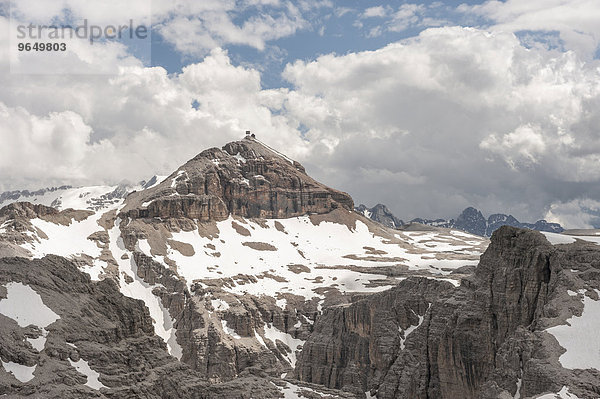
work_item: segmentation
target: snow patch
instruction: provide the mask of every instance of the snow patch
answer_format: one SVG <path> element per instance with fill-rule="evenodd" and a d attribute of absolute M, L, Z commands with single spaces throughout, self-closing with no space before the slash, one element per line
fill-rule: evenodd
<path fill-rule="evenodd" d="M 564 368 L 571 369 L 584 369 L 593 368 L 600 371 L 600 337 L 597 332 L 600 331 L 600 302 L 585 296 L 583 299 L 584 308 L 581 316 L 573 316 L 566 321 L 568 325 L 561 325 L 549 328 L 546 331 L 553 335 L 562 347 L 567 351 L 560 356 L 559 361 Z M 600 291 L 596 290 L 599 295 Z"/>
<path fill-rule="evenodd" d="M 554 394 L 547 394 L 540 396 L 538 396 L 534 399 L 580 399 L 576 395 L 569 393 L 569 388 L 565 386 L 563 386 L 561 390 L 558 393 Z"/>
<path fill-rule="evenodd" d="M 403 337 L 400 338 L 400 344 L 401 350 L 405 350 L 405 342 L 409 335 L 414 331 L 423 323 L 424 319 L 424 316 L 418 315 L 417 316 L 419 320 L 417 325 L 415 326 L 412 325 L 407 328 L 404 332 Z M 430 303 L 426 312 L 428 311 L 431 306 L 431 304 Z M 399 332 L 403 332 L 402 328 L 399 328 Z M 416 315 L 414 311 L 412 312 Z"/>
<path fill-rule="evenodd" d="M 221 320 L 222 327 L 224 332 L 229 335 L 231 336 L 235 339 L 241 339 L 241 336 L 236 333 L 235 330 L 232 329 L 227 326 L 227 321 L 225 320 Z"/>
<path fill-rule="evenodd" d="M 254 331 L 255 337 L 260 344 L 266 348 L 268 348 L 268 347 L 261 336 L 258 334 L 256 330 Z"/>
<path fill-rule="evenodd" d="M 548 232 L 540 232 L 545 235 L 546 239 L 553 245 L 574 243 L 577 240 L 571 236 L 569 236 L 561 234 Z"/>
<path fill-rule="evenodd" d="M 22 247 L 28 250 L 32 253 L 34 258 L 40 258 L 46 255 L 51 254 L 62 256 L 68 258 L 85 254 L 95 258 L 100 257 L 101 250 L 95 242 L 87 238 L 92 234 L 102 229 L 97 222 L 101 216 L 101 212 L 99 212 L 81 221 L 72 220 L 68 226 L 53 223 L 37 218 L 31 220 L 31 224 L 45 233 L 48 238 L 35 237 L 35 241 L 22 244 Z"/>
<path fill-rule="evenodd" d="M 283 399 L 301 399 L 305 398 L 307 399 L 311 398 L 311 399 L 319 397 L 320 398 L 335 398 L 332 396 L 327 394 L 323 394 L 311 388 L 298 386 L 289 382 L 285 381 L 285 386 L 282 387 L 278 387 L 283 395 Z M 301 395 L 303 391 L 308 393 L 309 396 Z"/>
<path fill-rule="evenodd" d="M 5 362 L 0 360 L 4 369 L 8 372 L 12 374 L 15 378 L 21 382 L 26 383 L 34 378 L 34 372 L 37 366 L 37 365 L 30 367 L 22 365 L 17 363 L 11 362 Z"/>
<path fill-rule="evenodd" d="M 61 317 L 43 303 L 41 296 L 29 286 L 18 282 L 10 282 L 5 285 L 7 292 L 7 298 L 0 300 L 0 313 L 16 321 L 20 327 L 26 327 L 30 325 L 34 325 L 40 328 L 44 328 L 53 323 Z"/>
<path fill-rule="evenodd" d="M 92 266 L 86 266 L 80 267 L 80 270 L 88 274 L 90 277 L 92 281 L 99 281 L 100 279 L 100 275 L 104 273 L 104 268 L 108 266 L 107 262 L 99 260 L 100 259 L 95 259 L 94 258 Z"/>
<path fill-rule="evenodd" d="M 184 170 L 179 170 L 174 178 L 172 178 L 171 184 L 171 188 L 175 188 L 177 184 L 177 181 L 181 175 L 186 174 L 187 176 L 187 172 Z"/>
<path fill-rule="evenodd" d="M 47 338 L 48 332 L 45 328 L 41 328 L 42 332 L 40 336 L 36 338 L 31 338 L 27 337 L 26 340 L 31 344 L 33 348 L 40 352 L 44 349 Z"/>
<path fill-rule="evenodd" d="M 226 310 L 230 308 L 229 304 L 225 301 L 221 299 L 213 299 L 212 301 L 211 299 L 211 304 L 215 311 L 216 310 Z"/>
<path fill-rule="evenodd" d="M 147 239 L 139 239 L 137 243 L 138 248 L 141 252 L 150 257 L 152 257 L 151 252 L 151 248 L 149 243 Z"/>
<path fill-rule="evenodd" d="M 281 331 L 269 323 L 264 325 L 264 336 L 275 344 L 277 340 L 281 341 L 288 346 L 291 350 L 291 352 L 283 355 L 290 364 L 292 368 L 295 367 L 297 357 L 296 356 L 296 352 L 304 346 L 305 341 L 298 339 L 293 338 L 290 334 Z"/>
<path fill-rule="evenodd" d="M 248 161 L 238 152 L 237 154 L 233 156 L 237 161 L 239 165 L 241 163 L 245 163 Z"/>
<path fill-rule="evenodd" d="M 284 310 L 287 304 L 287 300 L 285 298 L 281 298 L 276 300 L 276 306 Z"/>
<path fill-rule="evenodd" d="M 516 382 L 517 388 L 515 394 L 513 397 L 513 399 L 521 399 L 521 393 L 522 381 L 522 377 L 518 378 L 517 383 Z"/>
<path fill-rule="evenodd" d="M 80 358 L 80 361 L 75 362 L 69 359 L 70 364 L 81 374 L 85 375 L 87 377 L 87 381 L 85 385 L 93 389 L 98 390 L 102 388 L 107 388 L 99 380 L 100 374 L 94 370 L 89 366 L 88 362 Z"/>

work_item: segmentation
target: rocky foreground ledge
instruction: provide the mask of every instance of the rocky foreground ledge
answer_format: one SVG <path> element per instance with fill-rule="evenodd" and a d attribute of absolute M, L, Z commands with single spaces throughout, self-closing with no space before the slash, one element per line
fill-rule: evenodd
<path fill-rule="evenodd" d="M 457 290 L 446 282 L 420 278 L 409 278 L 393 289 L 357 299 L 348 306 L 329 308 L 318 320 L 300 355 L 294 375 L 300 380 L 354 392 L 359 397 L 400 398 L 532 398 L 547 393 L 560 393 L 561 398 L 596 398 L 600 396 L 600 350 L 598 291 L 600 287 L 600 248 L 595 244 L 581 242 L 565 245 L 552 245 L 538 232 L 505 226 L 496 231 L 474 274 L 464 280 Z"/>

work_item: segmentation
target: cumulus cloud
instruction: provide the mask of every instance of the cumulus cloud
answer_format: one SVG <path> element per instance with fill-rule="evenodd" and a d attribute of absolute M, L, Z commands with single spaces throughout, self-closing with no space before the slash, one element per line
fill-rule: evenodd
<path fill-rule="evenodd" d="M 158 30 L 166 40 L 174 44 L 177 50 L 186 54 L 203 55 L 212 48 L 229 44 L 246 45 L 264 51 L 267 42 L 294 34 L 298 30 L 307 28 L 309 24 L 299 9 L 291 3 L 284 3 L 274 2 L 268 4 L 268 9 L 264 8 L 265 4 L 253 2 L 240 5 L 234 2 L 223 2 L 216 5 L 212 8 L 194 12 L 177 10 L 175 17 L 166 19 L 158 25 Z M 233 20 L 253 11 L 241 24 L 236 24 Z"/>
<path fill-rule="evenodd" d="M 479 147 L 501 155 L 512 167 L 516 168 L 520 162 L 528 165 L 535 163 L 539 163 L 539 157 L 545 153 L 546 149 L 546 144 L 540 126 L 534 126 L 527 124 L 518 127 L 513 131 L 504 135 L 500 138 L 493 134 L 482 140 Z"/>
<path fill-rule="evenodd" d="M 0 103 L 0 153 L 0 169 L 5 180 L 9 176 L 16 176 L 20 179 L 31 180 L 47 179 L 47 181 L 55 181 L 60 179 L 77 180 L 85 177 L 85 171 L 81 169 L 87 156 L 88 149 L 87 144 L 91 131 L 91 127 L 85 124 L 80 115 L 70 111 L 66 111 L 58 113 L 53 112 L 43 117 L 38 117 L 30 113 L 22 107 L 12 108 Z M 22 162 L 27 158 L 29 162 Z"/>
<path fill-rule="evenodd" d="M 359 18 L 355 23 L 356 27 L 361 28 L 368 27 L 367 37 L 373 37 L 380 36 L 388 32 L 402 32 L 412 28 L 419 27 L 424 28 L 430 26 L 437 26 L 443 23 L 438 17 L 440 4 L 434 3 L 427 6 L 423 4 L 411 3 L 405 3 L 396 7 L 388 6 L 376 6 L 367 8 L 358 16 Z M 371 19 L 377 23 L 374 26 L 366 21 Z"/>
<path fill-rule="evenodd" d="M 425 6 L 420 4 L 416 4 L 406 3 L 407 4 L 402 4 L 394 14 L 392 20 L 389 25 L 389 30 L 399 32 L 407 29 L 412 26 L 416 25 L 419 23 L 426 8 Z"/>
<path fill-rule="evenodd" d="M 553 201 L 597 194 L 594 185 L 600 177 L 595 166 L 598 159 L 598 137 L 592 121 L 598 121 L 599 73 L 597 62 L 584 62 L 572 52 L 562 53 L 541 49 L 526 49 L 512 33 L 492 33 L 471 28 L 456 28 L 427 29 L 416 38 L 389 45 L 379 50 L 338 56 L 327 55 L 310 62 L 299 61 L 286 67 L 284 75 L 295 87 L 295 94 L 287 99 L 288 117 L 303 120 L 316 157 L 310 160 L 316 164 L 328 153 L 330 162 L 321 178 L 330 179 L 329 175 L 344 179 L 343 184 L 367 203 L 386 202 L 403 218 L 424 215 L 451 216 L 464 206 L 477 205 L 487 212 L 506 211 L 524 219 L 542 218 Z M 375 172 L 388 177 L 388 186 L 372 190 Z M 311 117 L 306 117 L 304 106 L 295 104 L 314 104 Z"/>

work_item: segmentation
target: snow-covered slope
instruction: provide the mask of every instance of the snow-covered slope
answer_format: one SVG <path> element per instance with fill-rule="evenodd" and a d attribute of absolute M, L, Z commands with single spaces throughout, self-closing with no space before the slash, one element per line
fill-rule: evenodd
<path fill-rule="evenodd" d="M 215 149 L 196 157 L 165 181 L 157 178 L 142 186 L 64 188 L 42 192 L 29 197 L 5 196 L 4 204 L 25 199 L 40 206 L 17 207 L 0 214 L 0 240 L 9 241 L 35 259 L 52 253 L 72 259 L 94 280 L 110 278 L 118 283 L 123 294 L 144 301 L 153 320 L 155 333 L 164 340 L 170 353 L 180 359 L 189 359 L 190 337 L 183 346 L 177 325 L 185 322 L 180 315 L 187 305 L 192 306 L 195 318 L 194 342 L 212 340 L 217 331 L 219 351 L 240 348 L 233 353 L 261 353 L 287 370 L 292 367 L 316 316 L 324 307 L 338 305 L 348 301 L 349 294 L 377 292 L 390 288 L 408 276 L 414 275 L 451 280 L 458 285 L 465 266 L 475 266 L 488 244 L 487 239 L 451 229 L 435 229 L 403 231 L 387 228 L 346 207 L 351 198 L 346 194 L 323 186 L 306 175 L 303 167 L 257 142 L 228 144 L 231 154 Z M 239 214 L 211 219 L 210 207 L 219 202 L 219 215 L 235 201 L 237 211 L 252 215 L 301 215 L 283 218 L 243 217 Z M 157 214 L 170 215 L 171 207 L 178 206 L 178 211 L 167 217 L 144 217 L 144 210 L 153 206 Z M 249 191 L 229 199 L 219 197 L 228 189 Z M 191 203 L 196 207 L 198 217 L 186 211 Z M 244 195 L 255 196 L 258 200 L 246 204 Z M 79 367 L 90 379 L 94 378 L 81 362 Z M 237 181 L 247 175 L 253 176 L 245 185 Z M 302 214 L 303 206 L 314 211 Z M 263 170 L 260 179 L 253 175 Z M 53 206 L 58 212 L 40 205 Z M 203 190 L 212 190 L 209 197 Z M 138 191 L 127 197 L 130 190 Z"/>
<path fill-rule="evenodd" d="M 176 263 L 179 275 L 189 283 L 211 279 L 231 279 L 223 283 L 224 290 L 237 294 L 248 293 L 255 295 L 287 293 L 302 296 L 308 299 L 315 297 L 323 298 L 325 294 L 318 294 L 319 288 L 329 287 L 342 292 L 373 292 L 388 288 L 404 275 L 417 274 L 435 277 L 451 277 L 452 271 L 463 266 L 476 264 L 487 243 L 483 238 L 455 231 L 443 230 L 432 232 L 412 232 L 390 231 L 351 211 L 339 210 L 328 219 L 306 216 L 286 219 L 250 220 L 234 217 L 212 224 L 210 235 L 203 233 L 207 228 L 202 224 L 190 231 L 171 232 L 165 241 L 154 234 L 156 230 L 144 232 L 152 239 L 140 240 L 139 247 L 147 255 L 160 262 Z M 162 253 L 159 244 L 166 241 L 167 249 Z M 336 222 L 342 217 L 353 223 L 347 224 Z M 247 276 L 257 277 L 250 280 Z"/>

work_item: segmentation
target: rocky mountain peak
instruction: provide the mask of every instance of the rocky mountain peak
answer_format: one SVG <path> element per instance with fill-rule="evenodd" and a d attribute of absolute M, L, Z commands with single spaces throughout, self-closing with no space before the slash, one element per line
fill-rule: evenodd
<path fill-rule="evenodd" d="M 401 227 L 404 223 L 402 220 L 394 216 L 387 206 L 379 203 L 372 208 L 367 208 L 364 204 L 360 204 L 355 210 L 360 213 L 367 217 L 380 223 L 386 226 L 386 227 L 397 228 Z"/>
<path fill-rule="evenodd" d="M 312 213 L 323 214 L 339 208 L 353 209 L 353 199 L 346 193 L 332 189 L 316 181 L 307 175 L 303 166 L 254 138 L 250 137 L 239 141 L 228 143 L 222 148 L 212 148 L 202 152 L 182 166 L 159 184 L 149 189 L 133 193 L 127 198 L 122 213 L 133 218 L 180 218 L 185 217 L 205 221 L 226 219 L 229 215 L 264 218 L 286 218 Z"/>
<path fill-rule="evenodd" d="M 468 207 L 460 214 L 455 223 L 456 228 L 461 230 L 468 231 L 481 236 L 485 236 L 486 234 L 487 221 L 486 220 L 480 211 L 472 207 Z"/>

